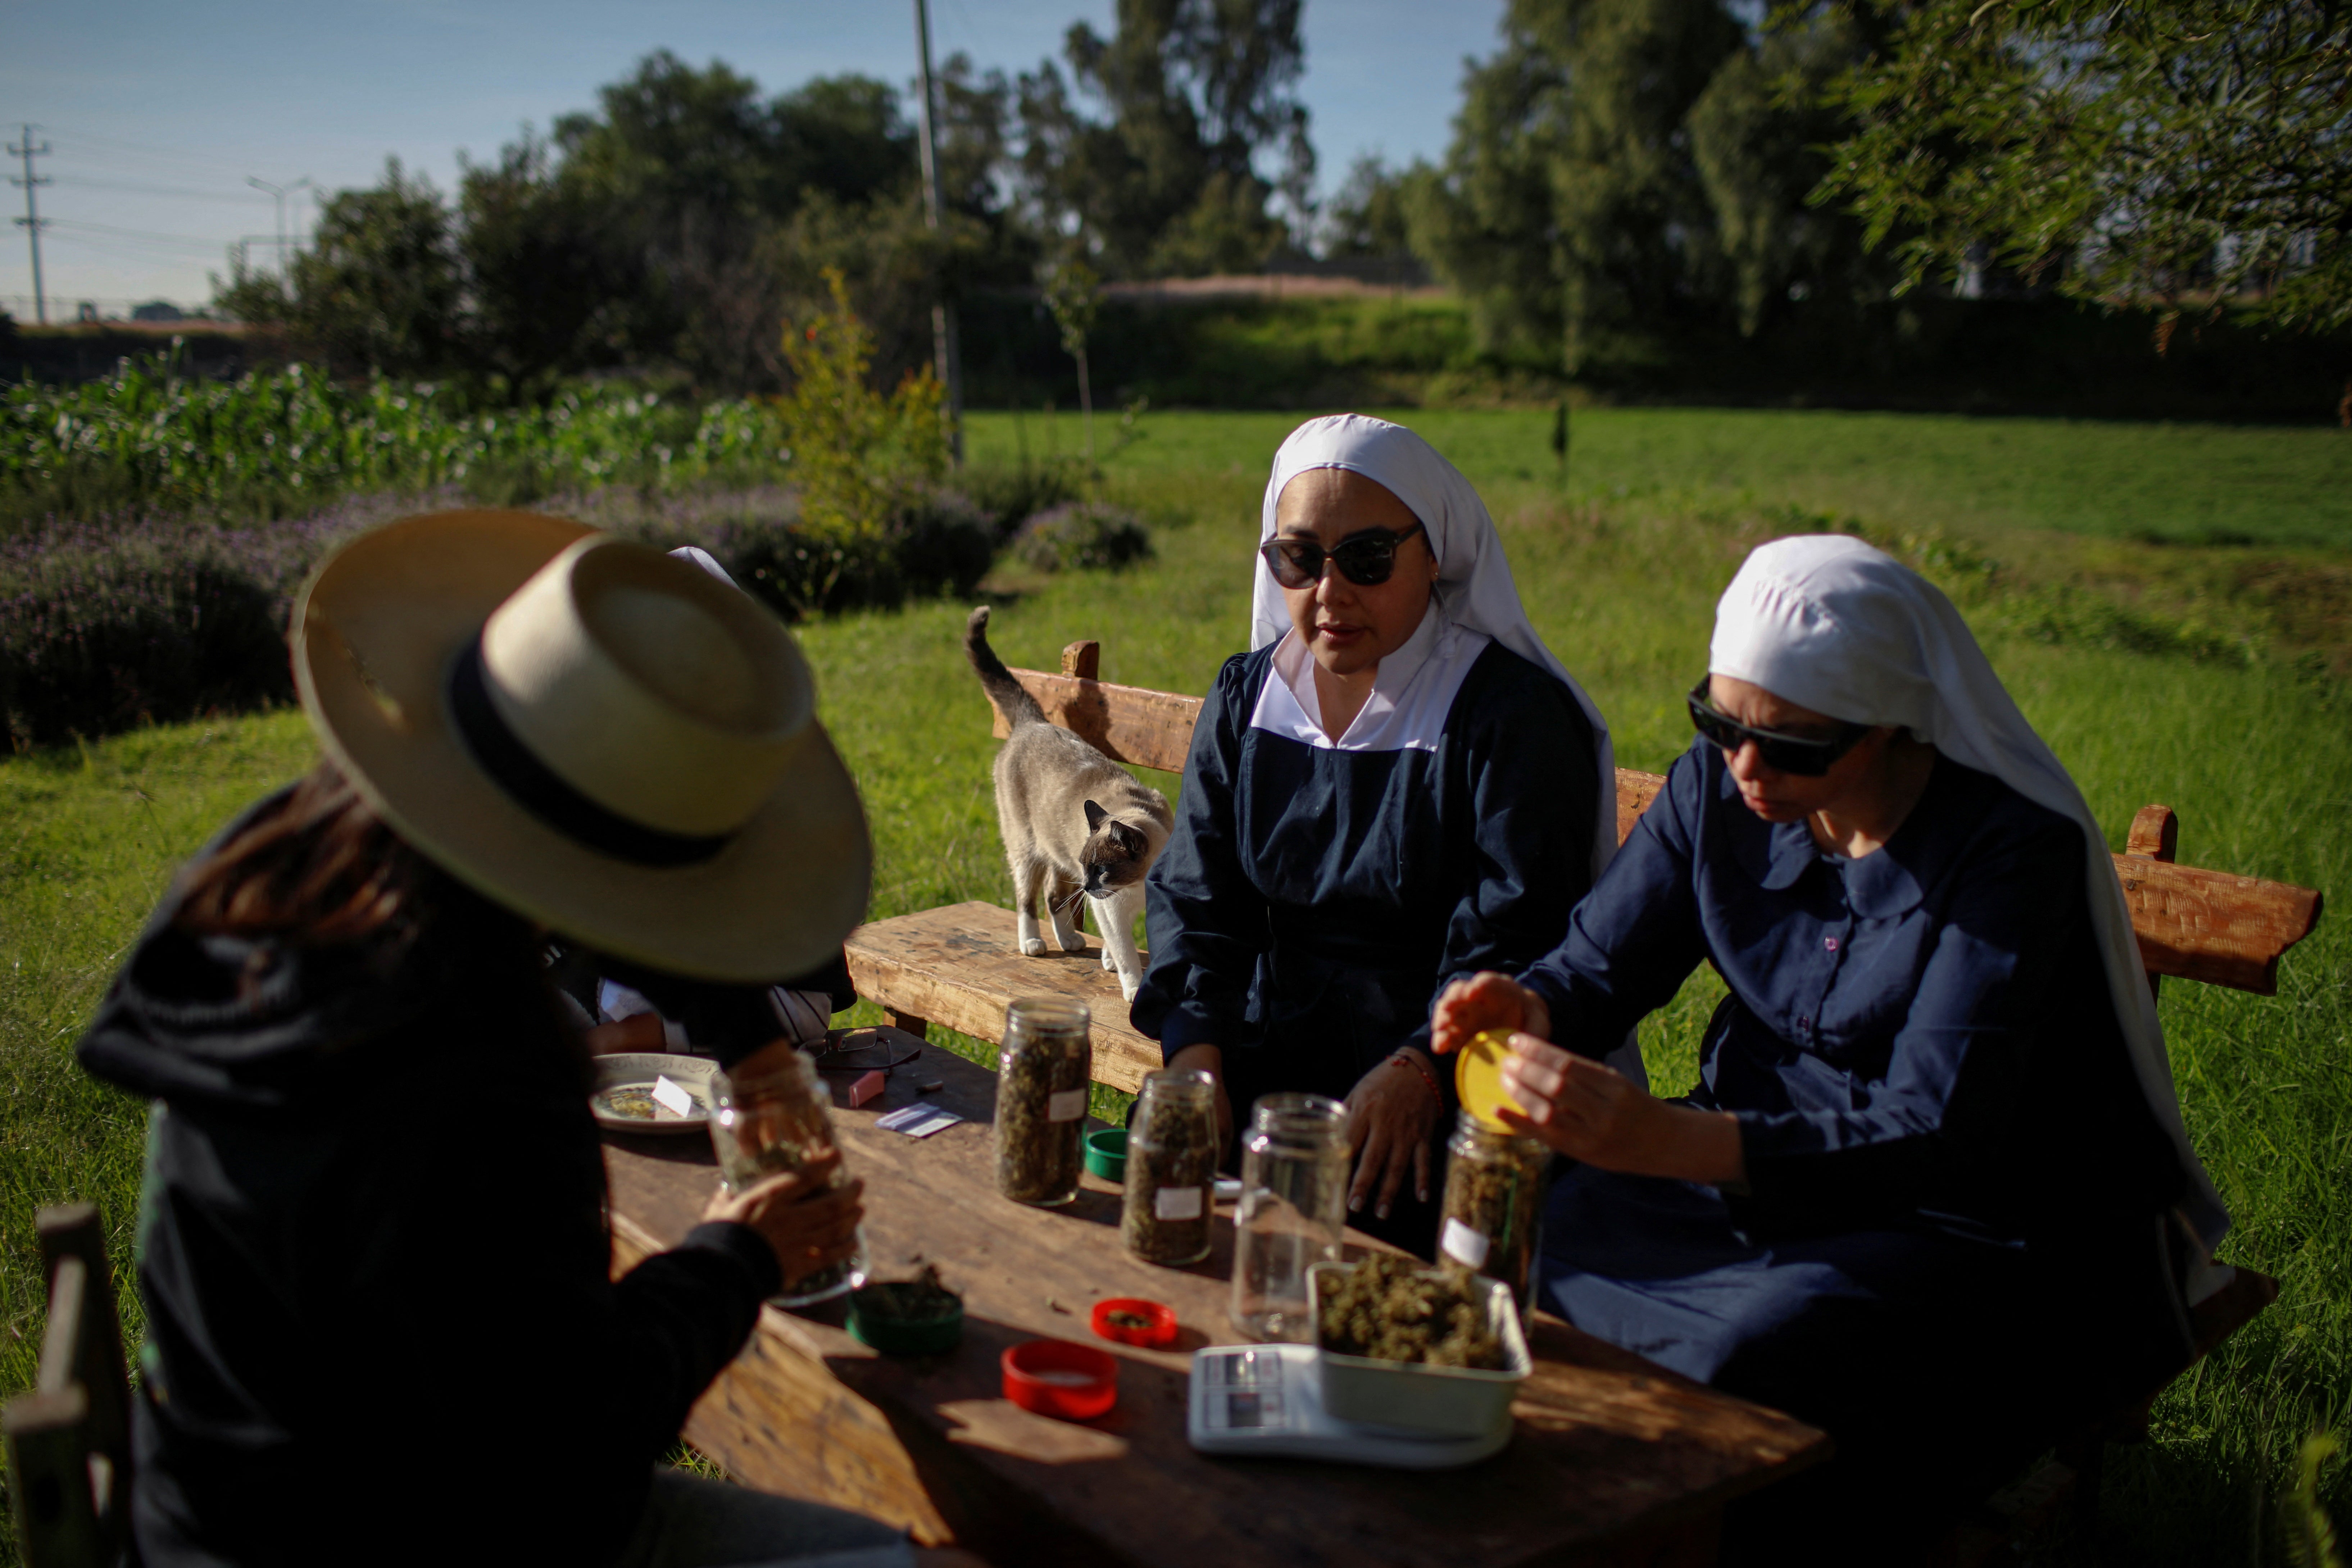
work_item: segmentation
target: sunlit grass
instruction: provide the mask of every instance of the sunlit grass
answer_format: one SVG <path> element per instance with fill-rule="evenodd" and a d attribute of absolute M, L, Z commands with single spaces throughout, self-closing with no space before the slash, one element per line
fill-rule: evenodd
<path fill-rule="evenodd" d="M 2168 981 L 2160 1002 L 2190 1131 L 2237 1215 L 2224 1257 L 2279 1275 L 2283 1300 L 2158 1404 L 2155 1444 L 2111 1455 L 2105 1523 L 2111 1562 L 2243 1562 L 2303 1435 L 2317 1424 L 2344 1429 L 2352 1375 L 2352 1213 L 2342 1190 L 2352 1163 L 2352 939 L 2334 913 L 2287 961 L 2274 999 Z M 241 803 L 307 766 L 312 751 L 299 716 L 280 713 L 138 732 L 89 747 L 0 761 L 0 1139 L 1 1388 L 29 1382 L 39 1315 L 30 1225 L 34 1204 L 80 1195 L 102 1204 L 121 1250 L 136 1191 L 142 1108 L 82 1079 L 67 1052 L 174 865 Z M 2084 786 L 2116 847 L 2137 806 L 2160 800 L 2181 813 L 2184 860 L 2341 892 L 2352 879 L 2352 717 L 2342 685 L 2265 658 L 2158 656 L 2069 640 L 2062 626 L 2052 642 L 2005 632 L 1988 641 L 1995 667 Z M 1481 476 L 1533 618 L 1611 716 L 1622 764 L 1660 771 L 1687 742 L 1679 695 L 1702 667 L 1712 604 L 1748 544 L 1786 525 L 1785 496 L 1585 492 L 1564 507 L 1547 483 L 1490 469 Z M 1106 679 L 1199 694 L 1246 640 L 1248 568 L 1265 459 L 1288 417 L 1222 415 L 1214 427 L 1147 416 L 1148 436 L 1108 467 L 1113 494 L 1156 519 L 1157 560 L 1129 573 L 1043 579 L 996 612 L 991 637 L 1009 663 L 1054 668 L 1064 643 L 1099 638 Z M 964 605 L 929 604 L 802 626 L 827 721 L 859 782 L 877 841 L 876 917 L 970 899 L 1010 902 L 990 794 L 989 710 L 960 651 Z M 1662 1086 L 1685 1087 L 1717 989 L 1706 970 L 1644 1030 L 1644 1051 Z M 1934 475 L 1912 484 L 1906 515 L 1857 514 L 1888 531 L 1938 526 Z M 2036 560 L 1981 509 L 1969 526 L 2004 559 Z M 2341 1518 L 2352 1505 L 2341 1467 L 2326 1494 Z M 1168 461 L 1179 439 L 1200 442 L 1203 461 Z M 2336 515 L 2306 495 L 2305 518 Z M 982 420 L 976 446 L 1004 433 Z M 2350 555 L 2314 556 L 2341 571 Z"/>

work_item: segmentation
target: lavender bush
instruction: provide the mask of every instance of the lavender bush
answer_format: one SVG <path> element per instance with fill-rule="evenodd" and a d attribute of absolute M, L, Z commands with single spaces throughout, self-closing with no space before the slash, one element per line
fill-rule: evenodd
<path fill-rule="evenodd" d="M 1013 551 L 1023 563 L 1039 571 L 1053 572 L 1066 567 L 1118 569 L 1152 556 L 1149 530 L 1134 513 L 1101 501 L 1079 500 L 1064 503 L 1032 516 L 1018 529 Z"/>
<path fill-rule="evenodd" d="M 422 495 L 360 497 L 301 518 L 230 527 L 155 517 L 44 527 L 0 542 L 0 737 L 14 751 L 212 712 L 246 710 L 291 699 L 284 631 L 292 601 L 311 567 L 341 538 L 401 515 L 467 504 L 453 486 Z M 837 543 L 803 531 L 792 493 L 774 487 L 682 495 L 611 487 L 551 498 L 539 508 L 666 548 L 691 542 L 708 548 L 747 588 L 789 618 L 859 605 L 897 605 L 911 595 L 968 595 L 990 564 L 995 535 L 988 516 L 955 491 L 924 491 L 900 507 L 877 538 Z"/>

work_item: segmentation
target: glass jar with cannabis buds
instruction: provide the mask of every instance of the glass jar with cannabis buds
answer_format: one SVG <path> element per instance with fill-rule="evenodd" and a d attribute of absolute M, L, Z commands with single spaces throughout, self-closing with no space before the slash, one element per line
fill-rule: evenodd
<path fill-rule="evenodd" d="M 1209 1255 L 1218 1142 L 1214 1105 L 1215 1079 L 1207 1072 L 1163 1070 L 1146 1075 L 1129 1131 L 1124 1181 L 1122 1237 L 1130 1252 L 1148 1262 L 1181 1266 L 1198 1261 Z"/>
<path fill-rule="evenodd" d="M 1076 1197 L 1083 1163 L 1083 1138 L 1091 1074 L 1090 1015 L 1085 1003 L 1058 997 L 1017 998 L 1008 1005 L 1000 1052 L 995 1118 L 996 1176 L 1001 1194 L 1014 1201 L 1044 1206 L 1064 1205 Z"/>
<path fill-rule="evenodd" d="M 1551 1152 L 1538 1140 L 1488 1126 L 1466 1109 L 1458 1113 L 1457 1127 L 1449 1142 L 1439 1246 L 1440 1261 L 1503 1281 L 1524 1317 L 1532 1308 L 1533 1268 Z"/>
<path fill-rule="evenodd" d="M 836 1147 L 829 1115 L 830 1098 L 808 1057 L 795 1049 L 770 1049 L 713 1079 L 709 1129 L 725 1184 L 737 1193 L 774 1173 L 803 1171 L 813 1159 Z M 779 1304 L 796 1307 L 847 1293 L 863 1281 L 866 1266 L 861 1228 L 856 1251 L 843 1262 L 808 1275 L 773 1300 Z M 844 1165 L 835 1163 L 828 1185 L 836 1188 L 850 1180 Z"/>

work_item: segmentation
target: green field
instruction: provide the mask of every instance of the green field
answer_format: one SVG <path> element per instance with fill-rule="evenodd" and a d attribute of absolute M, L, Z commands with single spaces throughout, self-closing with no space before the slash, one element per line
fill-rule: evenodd
<path fill-rule="evenodd" d="M 1688 408 L 1585 408 L 1571 415 L 1569 494 L 1575 499 L 1748 497 L 1907 527 L 1930 527 L 1989 535 L 2031 529 L 2182 543 L 2352 547 L 2352 434 L 2332 429 L 2158 424 L 2134 425 L 2017 417 Z M 1263 477 L 1276 446 L 1305 416 L 1291 413 L 1146 413 L 1140 438 L 1105 460 L 1112 475 L 1209 471 Z M 1414 426 L 1480 484 L 1555 476 L 1550 410 L 1467 411 L 1368 409 Z M 1066 410 L 1057 414 L 976 413 L 969 417 L 970 454 L 982 461 L 1080 449 L 1080 419 Z M 1097 415 L 1097 450 L 1109 451 L 1118 425 L 1116 413 Z"/>
<path fill-rule="evenodd" d="M 2335 432 L 2200 430 L 1874 416 L 1596 412 L 1576 416 L 1575 478 L 1565 503 L 1543 479 L 1548 426 L 1537 414 L 1420 415 L 1412 420 L 1465 462 L 1502 520 L 1512 563 L 1538 626 L 1611 716 L 1622 765 L 1662 770 L 1688 739 L 1679 697 L 1702 665 L 1713 600 L 1749 545 L 1817 512 L 1855 519 L 1881 538 L 1940 533 L 1970 548 L 1914 543 L 1978 623 L 2002 678 L 2080 781 L 2116 847 L 2135 808 L 2162 800 L 2181 813 L 2184 860 L 2341 892 L 2352 886 L 2352 703 L 2343 681 L 2291 652 L 2328 639 L 2233 641 L 2198 630 L 2197 615 L 2241 604 L 2239 574 L 2257 557 L 2321 583 L 2352 580 L 2352 441 Z M 2160 1003 L 2190 1131 L 2237 1217 L 2223 1257 L 2280 1276 L 2281 1302 L 2164 1396 L 2152 1446 L 2111 1453 L 2103 1522 L 2105 1561 L 2196 1564 L 2279 1561 L 2272 1506 L 2304 1435 L 2352 1422 L 2352 937 L 2336 912 L 2286 961 L 2274 999 L 2168 982 Z M 29 1227 L 32 1205 L 73 1194 L 100 1201 L 121 1237 L 135 1193 L 141 1109 L 84 1081 L 67 1051 L 173 865 L 237 804 L 307 765 L 311 752 L 299 717 L 282 713 L 186 725 L 0 763 L 0 1388 L 28 1382 L 39 1316 Z M 1109 489 L 1155 521 L 1158 560 L 1125 574 L 1001 579 L 992 638 L 1010 663 L 1050 667 L 1066 641 L 1099 637 L 1107 679 L 1198 693 L 1245 639 L 1249 560 L 1265 463 L 1290 416 L 1145 416 L 1142 437 L 1107 460 Z M 877 847 L 877 916 L 973 897 L 1009 902 L 989 795 L 989 713 L 957 646 L 964 606 L 933 604 L 803 626 L 827 719 L 864 791 Z M 2231 473 L 2269 475 L 2268 544 L 2166 548 L 2162 572 L 2096 581 L 2065 530 L 2088 515 L 2185 540 L 2206 517 L 2252 515 Z M 1668 1089 L 1688 1084 L 1709 992 L 1704 973 L 1643 1037 L 1654 1074 Z M 1076 419 L 975 417 L 973 455 L 991 463 L 1076 448 Z M 2352 1518 L 2352 1486 L 2338 1465 L 2327 1489 L 2338 1518 Z M 2048 1560 L 2090 1562 L 2079 1541 Z"/>

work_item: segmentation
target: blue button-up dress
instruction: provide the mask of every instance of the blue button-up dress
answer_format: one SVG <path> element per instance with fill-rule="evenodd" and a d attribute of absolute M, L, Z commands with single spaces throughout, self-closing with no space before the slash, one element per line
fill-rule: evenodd
<path fill-rule="evenodd" d="M 1521 977 L 1549 1002 L 1556 1042 L 1597 1057 L 1706 961 L 1729 989 L 1705 1033 L 1693 1106 L 1738 1117 L 1747 1180 L 1732 1190 L 1572 1168 L 1554 1185 L 1540 1265 L 1548 1300 L 1580 1326 L 1691 1376 L 1804 1415 L 1838 1436 L 1852 1469 L 1900 1457 L 1902 1498 L 1931 1473 L 1964 1487 L 2063 1417 L 2147 1385 L 2184 1352 L 2167 1278 L 2161 1216 L 2180 1194 L 2179 1170 L 2134 1077 L 2090 926 L 2081 828 L 1993 778 L 1940 757 L 1913 813 L 1880 851 L 1853 860 L 1822 853 L 1803 823 L 1769 825 L 1742 805 L 1718 749 L 1701 741 L 1676 762 L 1662 792 L 1572 920 L 1567 942 Z"/>
<path fill-rule="evenodd" d="M 1195 726 L 1174 828 L 1147 882 L 1148 969 L 1130 1017 L 1170 1055 L 1197 1042 L 1219 1045 L 1238 1119 L 1261 1094 L 1297 1090 L 1340 1098 L 1401 1045 L 1426 1046 L 1433 997 L 1451 979 L 1484 969 L 1519 970 L 1559 942 L 1575 902 L 1588 889 L 1599 768 L 1591 727 L 1570 691 L 1549 673 L 1496 643 L 1475 654 L 1435 733 L 1387 750 L 1333 750 L 1251 721 L 1276 663 L 1272 646 L 1226 662 Z M 1433 1131 L 1432 1203 L 1415 1203 L 1409 1184 L 1387 1225 L 1367 1209 L 1353 1221 L 1426 1256 L 1433 1247 L 1444 1156 L 1455 1107 L 1450 1079 L 1441 1074 L 1442 1112 Z"/>

